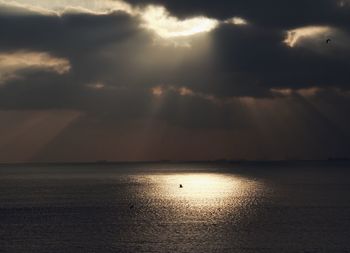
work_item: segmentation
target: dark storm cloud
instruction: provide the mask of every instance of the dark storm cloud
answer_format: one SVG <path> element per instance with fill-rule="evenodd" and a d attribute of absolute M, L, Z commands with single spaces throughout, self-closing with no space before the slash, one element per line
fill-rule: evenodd
<path fill-rule="evenodd" d="M 276 0 L 258 1 L 260 0 L 240 0 L 236 1 L 224 0 L 215 1 L 211 0 L 204 1 L 196 0 L 177 1 L 167 0 L 126 0 L 132 4 L 145 5 L 150 3 L 164 5 L 172 13 L 177 16 L 184 18 L 196 15 L 203 15 L 223 20 L 236 16 L 241 16 L 256 24 L 281 28 L 289 28 L 303 26 L 309 24 L 317 24 L 338 25 L 347 27 L 350 21 L 349 12 L 349 6 L 346 1 L 328 0 L 292 0 L 294 1 L 284 0 L 280 1 Z M 342 2 L 344 3 L 342 7 Z"/>

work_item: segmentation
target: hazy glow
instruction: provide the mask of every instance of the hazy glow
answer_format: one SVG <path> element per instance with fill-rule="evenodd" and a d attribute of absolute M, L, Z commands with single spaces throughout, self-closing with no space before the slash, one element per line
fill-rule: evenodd
<path fill-rule="evenodd" d="M 67 59 L 54 57 L 47 53 L 43 52 L 19 51 L 20 52 L 8 53 L 0 53 L 0 83 L 4 83 L 7 80 L 20 77 L 18 71 L 26 69 L 37 69 L 54 72 L 58 74 L 63 74 L 68 73 L 71 67 L 70 63 Z"/>
<path fill-rule="evenodd" d="M 190 96 L 194 95 L 194 92 L 190 89 L 186 87 L 180 87 L 178 90 L 179 94 L 182 96 Z"/>
<path fill-rule="evenodd" d="M 231 18 L 225 21 L 224 23 L 226 23 L 236 25 L 246 25 L 249 23 L 246 20 L 240 17 L 235 17 Z"/>
<path fill-rule="evenodd" d="M 341 0 L 337 2 L 338 6 L 342 8 L 345 7 L 349 7 L 350 3 L 350 1 L 348 0 Z"/>
<path fill-rule="evenodd" d="M 92 83 L 87 85 L 87 87 L 88 87 L 95 90 L 99 90 L 105 88 L 105 85 L 102 83 L 98 82 L 96 83 Z"/>
<path fill-rule="evenodd" d="M 313 38 L 319 36 L 328 32 L 331 30 L 330 27 L 326 26 L 311 26 L 307 27 L 304 27 L 291 30 L 287 32 L 287 36 L 283 43 L 287 44 L 290 47 L 294 47 L 298 42 L 300 39 L 305 38 Z"/>
<path fill-rule="evenodd" d="M 21 162 L 19 161 L 27 162 L 41 153 L 43 149 L 72 124 L 78 120 L 84 115 L 80 111 L 66 110 L 14 110 L 6 111 L 0 110 L 0 117 L 3 121 L 1 129 L 0 134 L 0 151 L 1 149 L 0 159 L 4 162 Z M 10 126 L 7 124 L 3 124 L 6 122 L 13 122 Z"/>
<path fill-rule="evenodd" d="M 144 27 L 153 31 L 163 38 L 168 38 L 190 36 L 196 34 L 210 31 L 215 28 L 218 24 L 218 20 L 211 19 L 204 17 L 196 17 L 184 20 L 180 20 L 175 17 L 171 16 L 165 8 L 160 6 L 148 6 L 141 15 L 145 22 Z"/>
<path fill-rule="evenodd" d="M 161 86 L 158 86 L 151 88 L 151 93 L 155 96 L 161 96 L 164 92 L 163 88 Z"/>

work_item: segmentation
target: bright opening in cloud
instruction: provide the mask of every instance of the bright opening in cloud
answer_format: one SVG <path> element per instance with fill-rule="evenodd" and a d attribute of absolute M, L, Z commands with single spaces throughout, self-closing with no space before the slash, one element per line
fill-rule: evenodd
<path fill-rule="evenodd" d="M 160 37 L 165 38 L 182 37 L 194 35 L 199 33 L 208 32 L 215 28 L 219 22 L 216 20 L 204 17 L 196 17 L 188 19 L 183 20 L 179 20 L 178 18 L 171 16 L 165 8 L 160 6 L 150 6 L 140 13 L 140 14 L 145 23 L 144 22 L 144 27 L 153 31 L 157 33 Z"/>
<path fill-rule="evenodd" d="M 330 32 L 331 28 L 327 26 L 307 26 L 309 27 L 304 27 L 291 30 L 287 31 L 287 36 L 283 43 L 287 44 L 290 47 L 294 47 L 299 41 L 300 40 L 304 38 L 314 38 L 323 35 L 327 35 L 328 32 Z"/>
<path fill-rule="evenodd" d="M 69 61 L 67 59 L 55 57 L 45 52 L 20 51 L 12 53 L 0 53 L 0 84 L 6 81 L 11 79 L 20 78 L 21 76 L 18 72 L 22 70 L 29 69 L 38 69 L 46 71 L 55 72 L 58 74 L 64 74 L 70 71 L 71 66 Z"/>

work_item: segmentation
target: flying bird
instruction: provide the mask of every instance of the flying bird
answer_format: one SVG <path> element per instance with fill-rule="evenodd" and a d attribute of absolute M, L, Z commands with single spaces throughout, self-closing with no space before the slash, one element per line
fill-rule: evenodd
<path fill-rule="evenodd" d="M 331 40 L 329 37 L 326 41 L 327 45 L 328 44 L 332 41 Z"/>
<path fill-rule="evenodd" d="M 132 203 L 129 207 L 130 210 L 134 208 L 134 205 Z"/>
<path fill-rule="evenodd" d="M 179 188 L 183 188 L 183 185 L 181 184 L 180 183 Z"/>

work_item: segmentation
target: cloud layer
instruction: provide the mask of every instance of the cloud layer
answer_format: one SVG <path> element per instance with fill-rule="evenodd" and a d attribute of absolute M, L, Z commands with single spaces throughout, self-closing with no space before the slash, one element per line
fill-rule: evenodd
<path fill-rule="evenodd" d="M 311 0 L 281 1 L 177 1 L 155 0 L 143 1 L 131 0 L 123 2 L 106 0 L 92 1 L 0 0 L 0 33 L 4 35 L 0 41 L 0 109 L 4 111 L 55 110 L 72 111 L 101 122 L 96 128 L 110 129 L 110 125 L 141 121 L 144 127 L 151 121 L 158 122 L 156 128 L 162 128 L 179 133 L 184 130 L 188 136 L 193 129 L 208 131 L 208 139 L 214 139 L 215 131 L 225 133 L 217 139 L 237 139 L 237 145 L 245 146 L 247 151 L 235 156 L 255 157 L 259 153 L 248 147 L 255 144 L 251 137 L 259 135 L 259 145 L 270 142 L 271 148 L 267 158 L 272 157 L 278 146 L 288 146 L 287 151 L 275 157 L 285 157 L 290 153 L 300 157 L 321 157 L 341 155 L 349 143 L 349 121 L 344 116 L 350 107 L 350 28 L 350 8 L 346 1 L 323 0 L 316 2 Z M 291 132 L 306 139 L 295 144 L 293 138 L 286 138 L 283 144 L 272 144 L 270 139 L 287 134 L 290 128 L 286 121 L 291 121 Z M 312 143 L 322 143 L 323 149 L 308 155 L 308 150 L 317 146 Z M 295 150 L 304 145 L 306 149 L 300 153 Z M 61 141 L 51 141 L 60 147 L 64 146 Z M 208 157 L 211 149 L 209 143 L 207 147 Z M 313 127 L 320 128 L 316 135 Z M 240 132 L 244 137 L 238 138 Z"/>

